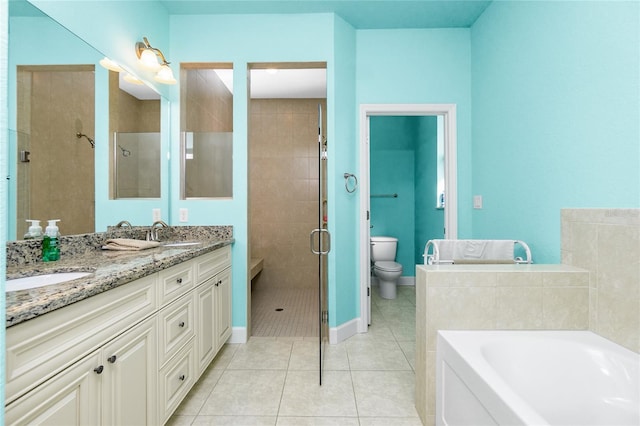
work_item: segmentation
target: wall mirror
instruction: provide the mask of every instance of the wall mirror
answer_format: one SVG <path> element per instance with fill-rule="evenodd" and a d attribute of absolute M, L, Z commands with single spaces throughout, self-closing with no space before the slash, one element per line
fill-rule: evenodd
<path fill-rule="evenodd" d="M 181 104 L 181 199 L 214 198 L 232 198 L 233 183 L 232 178 L 233 96 L 233 71 L 231 63 L 206 63 L 188 64 L 182 63 L 180 72 L 181 84 L 180 100 Z"/>
<path fill-rule="evenodd" d="M 109 116 L 111 164 L 110 194 L 112 199 L 135 198 L 160 198 L 161 194 L 161 107 L 159 94 L 143 83 L 131 83 L 124 78 L 124 74 L 109 71 Z"/>
<path fill-rule="evenodd" d="M 115 78 L 114 90 L 122 93 L 116 72 L 114 78 L 98 64 L 104 55 L 25 0 L 11 0 L 9 4 L 9 39 L 7 89 L 9 103 L 8 126 L 9 131 L 8 164 L 9 175 L 7 225 L 8 240 L 22 239 L 28 228 L 27 219 L 61 219 L 60 228 L 64 235 L 95 232 L 98 221 L 96 217 L 96 201 L 117 198 L 160 198 L 160 142 L 152 142 L 160 139 L 160 102 L 167 102 L 145 84 L 140 87 L 147 94 L 136 97 L 139 106 L 129 122 L 111 113 L 105 94 L 111 91 L 110 79 Z M 137 161 L 137 167 L 146 169 L 144 174 L 133 174 L 128 164 L 114 160 L 119 146 L 123 147 L 118 158 Z M 123 192 L 116 194 L 116 165 L 120 171 L 118 185 Z M 96 194 L 96 187 L 101 188 L 100 194 Z M 122 112 L 122 103 L 116 110 Z"/>

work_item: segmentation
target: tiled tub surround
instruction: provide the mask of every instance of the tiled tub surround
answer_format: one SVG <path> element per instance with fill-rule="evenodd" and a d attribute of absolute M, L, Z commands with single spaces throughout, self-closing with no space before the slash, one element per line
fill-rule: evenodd
<path fill-rule="evenodd" d="M 562 209 L 561 214 L 561 253 L 562 263 L 588 269 L 591 273 L 590 304 L 590 316 L 589 329 L 594 332 L 640 354 L 640 209 Z"/>
<path fill-rule="evenodd" d="M 85 271 L 94 273 L 90 276 L 59 284 L 32 289 L 6 293 L 6 328 L 127 283 L 230 244 L 233 242 L 232 227 L 228 226 L 194 227 L 187 226 L 163 228 L 157 231 L 162 242 L 199 241 L 199 245 L 175 247 L 160 247 L 139 251 L 112 251 L 100 249 L 108 238 L 131 238 L 144 239 L 147 227 L 140 227 L 112 230 L 102 233 L 62 236 L 61 241 L 61 257 L 59 261 L 45 263 L 40 260 L 40 241 L 36 240 L 11 242 L 7 244 L 7 278 L 16 278 L 58 272 Z"/>
<path fill-rule="evenodd" d="M 434 425 L 435 405 L 435 355 L 437 330 L 483 330 L 514 329 L 585 330 L 589 328 L 589 271 L 568 265 L 534 265 L 443 265 L 431 266 L 417 265 L 416 273 L 416 407 L 424 425 Z"/>

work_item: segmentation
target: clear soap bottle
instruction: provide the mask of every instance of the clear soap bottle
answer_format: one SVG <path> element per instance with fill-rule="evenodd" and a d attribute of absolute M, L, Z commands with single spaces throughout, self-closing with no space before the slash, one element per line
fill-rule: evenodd
<path fill-rule="evenodd" d="M 60 256 L 59 239 L 60 235 L 58 226 L 56 224 L 60 220 L 49 220 L 48 225 L 45 230 L 42 243 L 42 259 L 44 262 L 55 261 L 59 260 Z"/>
<path fill-rule="evenodd" d="M 25 221 L 31 223 L 27 233 L 23 236 L 25 240 L 32 239 L 37 239 L 42 237 L 42 228 L 40 225 L 39 220 L 29 220 L 31 219 Z"/>

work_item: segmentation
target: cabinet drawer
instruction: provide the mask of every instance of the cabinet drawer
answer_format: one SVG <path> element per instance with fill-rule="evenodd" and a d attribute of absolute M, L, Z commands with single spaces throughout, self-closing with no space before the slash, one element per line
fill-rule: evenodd
<path fill-rule="evenodd" d="M 196 283 L 200 284 L 231 265 L 231 246 L 225 246 L 195 259 L 195 265 Z"/>
<path fill-rule="evenodd" d="M 193 261 L 188 261 L 159 272 L 159 306 L 162 306 L 184 294 L 194 287 L 193 272 Z"/>
<path fill-rule="evenodd" d="M 196 379 L 193 345 L 192 342 L 186 346 L 164 367 L 160 370 L 159 379 L 159 391 L 160 423 L 164 424 L 175 410 L 194 384 Z"/>
<path fill-rule="evenodd" d="M 160 328 L 158 350 L 159 357 L 158 362 L 160 367 L 187 342 L 194 336 L 195 329 L 194 318 L 194 306 L 193 295 L 189 293 L 165 308 L 159 312 L 159 326 Z"/>
<path fill-rule="evenodd" d="M 148 276 L 46 314 L 6 329 L 6 403 L 10 402 L 67 367 L 118 334 L 127 329 L 154 312 L 157 308 L 156 302 L 157 274 Z"/>

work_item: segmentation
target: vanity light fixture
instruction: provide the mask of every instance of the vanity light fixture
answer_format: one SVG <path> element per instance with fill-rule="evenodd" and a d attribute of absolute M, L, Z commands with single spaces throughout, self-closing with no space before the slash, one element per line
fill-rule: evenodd
<path fill-rule="evenodd" d="M 141 85 L 144 84 L 143 81 L 132 75 L 128 73 L 125 73 L 125 75 L 123 77 L 124 80 L 129 83 L 137 85 Z"/>
<path fill-rule="evenodd" d="M 117 72 L 119 73 L 124 71 L 116 62 L 106 57 L 105 57 L 99 61 L 100 65 L 105 68 L 112 71 Z"/>
<path fill-rule="evenodd" d="M 162 52 L 158 49 L 151 46 L 146 37 L 143 37 L 143 42 L 137 42 L 135 47 L 137 56 L 140 62 L 142 67 L 151 71 L 156 72 L 155 80 L 164 84 L 176 84 L 177 82 L 170 67 L 168 62 Z"/>

